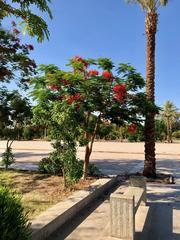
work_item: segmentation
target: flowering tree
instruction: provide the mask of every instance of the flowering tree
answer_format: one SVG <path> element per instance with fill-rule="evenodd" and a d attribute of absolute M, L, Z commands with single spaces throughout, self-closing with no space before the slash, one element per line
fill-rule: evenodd
<path fill-rule="evenodd" d="M 83 173 L 83 178 L 87 178 L 89 161 L 98 127 L 101 122 L 106 121 L 120 125 L 128 124 L 130 132 L 134 133 L 136 129 L 136 124 L 142 120 L 142 116 L 146 111 L 145 96 L 143 92 L 137 92 L 144 87 L 144 81 L 140 74 L 131 66 L 126 64 L 119 64 L 115 72 L 114 65 L 110 59 L 104 58 L 100 58 L 96 60 L 92 59 L 84 59 L 76 55 L 69 64 L 72 70 L 68 71 L 59 70 L 55 65 L 43 66 L 40 67 L 41 74 L 32 80 L 32 84 L 34 88 L 32 93 L 38 103 L 34 110 L 36 121 L 49 125 L 56 133 L 56 139 L 63 140 L 64 143 L 75 145 L 77 141 L 82 145 L 85 145 L 85 155 Z"/>
<path fill-rule="evenodd" d="M 0 78 L 0 84 L 6 82 L 6 83 L 12 80 L 12 79 L 16 81 L 17 84 L 24 87 L 27 86 L 26 84 L 33 75 L 35 72 L 36 65 L 34 61 L 35 60 L 30 59 L 29 56 L 29 52 L 33 50 L 33 46 L 30 44 L 25 44 L 21 42 L 20 36 L 20 32 L 17 28 L 16 24 L 13 20 L 12 23 L 12 27 L 11 31 L 8 31 L 3 28 L 0 23 Z"/>

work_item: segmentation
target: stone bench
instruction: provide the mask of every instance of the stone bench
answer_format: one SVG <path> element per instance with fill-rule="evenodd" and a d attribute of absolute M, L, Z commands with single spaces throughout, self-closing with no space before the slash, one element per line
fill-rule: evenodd
<path fill-rule="evenodd" d="M 118 192 L 118 190 L 110 196 L 111 216 L 111 236 L 123 240 L 134 240 L 135 230 L 135 215 L 140 205 L 146 205 L 146 184 L 145 179 L 146 178 L 142 177 L 137 176 L 139 177 L 131 177 L 130 180 L 130 185 L 124 193 L 124 194 Z"/>

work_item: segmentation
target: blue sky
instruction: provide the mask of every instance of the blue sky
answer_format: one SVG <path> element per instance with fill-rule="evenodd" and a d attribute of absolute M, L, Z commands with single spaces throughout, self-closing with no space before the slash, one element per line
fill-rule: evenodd
<path fill-rule="evenodd" d="M 144 25 L 145 15 L 138 5 L 126 4 L 124 0 L 52 0 L 53 3 L 50 5 L 53 15 L 53 20 L 46 19 L 49 26 L 50 36 L 50 40 L 40 44 L 26 36 L 24 40 L 34 44 L 35 50 L 30 54 L 38 64 L 46 64 L 53 63 L 64 69 L 67 62 L 67 59 L 72 58 L 75 54 L 87 58 L 109 57 L 116 63 L 132 63 L 138 71 L 145 77 L 145 29 Z M 159 20 L 157 38 L 156 65 L 156 104 L 161 105 L 167 100 L 171 100 L 180 109 L 180 76 L 179 72 L 180 68 L 180 30 L 179 26 L 180 18 L 180 0 L 170 0 L 168 5 L 164 8 L 159 9 Z"/>

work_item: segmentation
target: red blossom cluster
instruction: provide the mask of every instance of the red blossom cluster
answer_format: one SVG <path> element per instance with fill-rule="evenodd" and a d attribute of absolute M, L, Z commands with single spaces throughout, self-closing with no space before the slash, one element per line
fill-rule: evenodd
<path fill-rule="evenodd" d="M 114 93 L 113 98 L 117 101 L 121 103 L 125 102 L 124 101 L 127 97 L 127 93 L 126 88 L 124 84 L 118 84 L 114 86 L 113 89 L 113 90 L 115 94 Z"/>
<path fill-rule="evenodd" d="M 132 124 L 128 126 L 128 132 L 131 134 L 135 134 L 137 129 L 137 128 L 136 124 L 132 123 Z"/>
<path fill-rule="evenodd" d="M 35 50 L 34 49 L 33 45 L 29 44 L 26 45 L 27 49 L 31 50 Z"/>
<path fill-rule="evenodd" d="M 50 89 L 54 91 L 56 91 L 60 89 L 60 87 L 58 85 L 54 84 L 53 84 L 49 86 Z"/>
<path fill-rule="evenodd" d="M 59 81 L 61 82 L 61 83 L 65 85 L 69 85 L 71 83 L 67 80 L 63 79 Z"/>
<path fill-rule="evenodd" d="M 15 35 L 19 35 L 20 33 L 20 32 L 16 27 L 15 29 L 14 27 L 13 32 Z"/>
<path fill-rule="evenodd" d="M 89 64 L 88 63 L 88 62 L 83 59 L 83 58 L 79 56 L 75 56 L 73 59 L 74 62 L 81 62 L 84 66 L 85 70 L 87 68 Z"/>
<path fill-rule="evenodd" d="M 112 80 L 113 78 L 113 74 L 111 72 L 107 71 L 103 71 L 102 76 L 103 79 L 106 80 Z"/>
<path fill-rule="evenodd" d="M 98 76 L 99 74 L 100 73 L 96 70 L 90 70 L 86 75 L 87 77 Z"/>
<path fill-rule="evenodd" d="M 75 95 L 71 95 L 68 99 L 68 104 L 71 104 L 76 101 L 82 99 L 82 95 L 81 97 L 80 93 L 76 93 Z"/>

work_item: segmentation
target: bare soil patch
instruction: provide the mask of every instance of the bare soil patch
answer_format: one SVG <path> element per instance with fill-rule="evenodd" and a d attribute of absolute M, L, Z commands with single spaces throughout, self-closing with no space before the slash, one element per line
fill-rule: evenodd
<path fill-rule="evenodd" d="M 59 176 L 53 176 L 46 174 L 41 174 L 33 172 L 25 171 L 20 171 L 10 170 L 6 171 L 2 169 L 0 171 L 0 184 L 8 186 L 22 196 L 22 203 L 26 211 L 28 211 L 28 216 L 30 220 L 32 219 L 46 209 L 71 195 L 73 191 L 84 189 L 89 187 L 91 183 L 95 181 L 95 179 L 80 180 L 79 182 L 72 187 L 64 190 L 63 185 L 63 178 Z"/>

